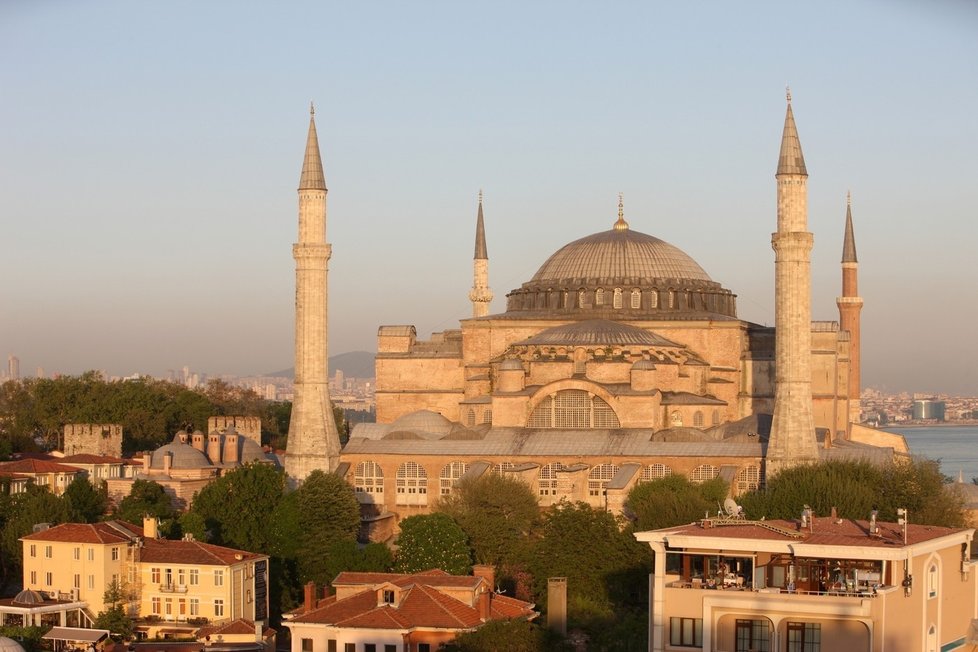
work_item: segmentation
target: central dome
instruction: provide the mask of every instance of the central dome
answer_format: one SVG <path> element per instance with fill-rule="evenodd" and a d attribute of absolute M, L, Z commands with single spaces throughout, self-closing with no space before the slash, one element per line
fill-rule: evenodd
<path fill-rule="evenodd" d="M 658 238 L 626 228 L 616 228 L 579 239 L 564 246 L 547 259 L 529 282 L 533 283 L 567 281 L 574 279 L 603 279 L 635 282 L 643 280 L 666 279 L 701 281 L 711 282 L 709 275 L 689 256 L 678 248 Z"/>

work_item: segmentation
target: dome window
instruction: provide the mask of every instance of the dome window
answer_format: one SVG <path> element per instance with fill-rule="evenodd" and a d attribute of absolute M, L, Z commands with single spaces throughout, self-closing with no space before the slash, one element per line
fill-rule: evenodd
<path fill-rule="evenodd" d="M 639 309 L 641 306 L 641 290 L 636 288 L 632 290 L 631 295 L 631 305 L 630 303 L 632 309 Z"/>
<path fill-rule="evenodd" d="M 601 306 L 604 302 L 604 291 L 602 288 L 598 288 L 595 292 L 595 298 L 594 302 L 596 306 Z"/>
<path fill-rule="evenodd" d="M 654 309 L 658 307 L 658 292 L 654 290 L 649 294 L 649 307 Z"/>
<path fill-rule="evenodd" d="M 621 309 L 623 305 L 623 293 L 621 288 L 615 288 L 613 296 L 613 309 Z"/>

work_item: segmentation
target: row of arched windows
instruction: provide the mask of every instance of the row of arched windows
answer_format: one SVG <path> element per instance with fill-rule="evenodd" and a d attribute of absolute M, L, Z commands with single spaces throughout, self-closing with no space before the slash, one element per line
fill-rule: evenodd
<path fill-rule="evenodd" d="M 414 461 L 401 463 L 395 474 L 396 505 L 427 505 L 428 477 L 424 467 Z M 380 465 L 372 461 L 357 463 L 354 472 L 354 490 L 359 493 L 377 495 L 384 492 L 384 476 Z M 588 473 L 587 486 L 589 498 L 603 496 L 608 482 L 616 476 L 620 469 L 619 465 L 607 463 L 593 466 Z M 558 473 L 565 468 L 559 461 L 541 466 L 537 474 L 538 492 L 541 497 L 554 497 L 558 495 Z M 459 479 L 464 475 L 469 465 L 461 461 L 453 461 L 443 467 L 439 474 L 439 493 L 443 496 L 450 495 Z M 760 469 L 756 464 L 740 468 L 735 480 L 735 491 L 738 495 L 758 488 L 760 484 Z M 673 472 L 671 467 L 657 463 L 641 467 L 639 482 L 647 482 L 671 476 Z M 700 483 L 715 479 L 719 474 L 719 468 L 708 463 L 693 468 L 689 475 L 690 482 Z M 492 466 L 491 473 L 502 474 L 514 469 L 515 465 L 509 461 Z"/>
<path fill-rule="evenodd" d="M 584 390 L 570 389 L 557 392 L 544 398 L 532 411 L 527 421 L 527 428 L 620 428 L 620 423 L 616 414 L 609 404 L 601 398 Z"/>

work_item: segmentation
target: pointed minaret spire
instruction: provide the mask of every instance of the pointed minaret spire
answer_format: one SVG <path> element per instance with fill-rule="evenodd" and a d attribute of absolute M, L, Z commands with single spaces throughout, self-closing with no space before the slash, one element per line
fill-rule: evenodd
<path fill-rule="evenodd" d="M 481 189 L 478 196 L 478 206 L 473 271 L 473 286 L 469 293 L 469 298 L 473 306 L 473 318 L 486 317 L 489 313 L 489 306 L 494 296 L 488 284 L 488 258 L 484 224 L 483 205 L 483 194 Z"/>
<path fill-rule="evenodd" d="M 623 231 L 629 228 L 628 222 L 624 219 L 623 202 L 623 193 L 620 192 L 618 196 L 618 218 L 613 227 L 614 230 L 619 231 Z"/>
<path fill-rule="evenodd" d="M 327 190 L 326 185 L 314 117 L 315 113 L 314 105 L 310 102 L 310 120 L 306 146 L 299 186 L 299 190 Z"/>
<path fill-rule="evenodd" d="M 791 95 L 790 88 L 786 90 L 787 108 L 782 138 L 777 174 L 797 174 L 807 176 L 807 171 L 791 106 Z"/>
<path fill-rule="evenodd" d="M 858 292 L 858 266 L 852 216 L 851 193 L 847 192 L 846 207 L 846 218 L 842 256 L 842 293 L 837 299 L 840 318 L 840 329 L 849 333 L 849 366 L 847 395 L 849 407 L 846 427 L 847 435 L 850 429 L 849 424 L 859 422 L 861 409 L 860 399 L 861 389 L 861 312 L 863 301 Z"/>

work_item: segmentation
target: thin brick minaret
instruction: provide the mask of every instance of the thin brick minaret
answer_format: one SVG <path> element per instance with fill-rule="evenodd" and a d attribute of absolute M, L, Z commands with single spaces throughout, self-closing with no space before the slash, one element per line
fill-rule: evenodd
<path fill-rule="evenodd" d="M 860 402 L 861 383 L 860 360 L 860 313 L 864 302 L 858 292 L 858 264 L 851 212 L 851 195 L 847 193 L 846 219 L 842 257 L 842 295 L 836 299 L 840 314 L 840 328 L 850 333 L 850 361 L 848 385 L 849 395 L 849 423 L 858 423 L 861 409 Z"/>
<path fill-rule="evenodd" d="M 308 136 L 299 186 L 299 241 L 293 245 L 293 256 L 296 262 L 295 335 L 295 371 L 294 394 L 285 462 L 286 473 L 292 483 L 300 483 L 314 470 L 332 471 L 338 466 L 340 443 L 328 390 L 327 347 L 327 273 L 331 247 L 326 240 L 327 192 L 314 118 L 315 109 L 311 108 Z"/>
<path fill-rule="evenodd" d="M 482 192 L 480 189 L 473 266 L 473 286 L 469 293 L 469 298 L 473 306 L 473 318 L 483 317 L 489 315 L 489 305 L 493 298 L 493 294 L 488 285 L 488 257 L 484 225 Z"/>
<path fill-rule="evenodd" d="M 807 172 L 792 112 L 790 90 L 786 98 L 788 102 L 777 172 L 777 232 L 772 235 L 772 246 L 775 252 L 776 370 L 774 412 L 767 452 L 767 475 L 773 475 L 785 468 L 803 463 L 816 461 L 819 457 L 812 416 L 811 363 L 811 297 L 810 254 L 813 244 L 813 236 L 807 229 Z"/>

